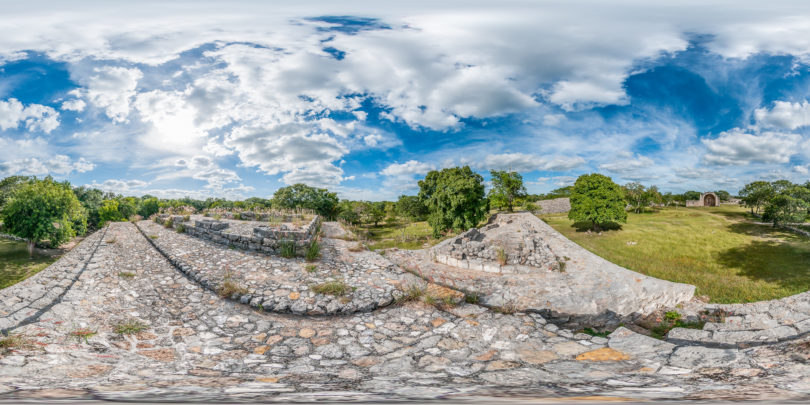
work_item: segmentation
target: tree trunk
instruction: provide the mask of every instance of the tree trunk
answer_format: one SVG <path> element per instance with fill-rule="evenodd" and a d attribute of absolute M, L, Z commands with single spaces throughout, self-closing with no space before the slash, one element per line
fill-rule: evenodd
<path fill-rule="evenodd" d="M 27 246 L 29 254 L 29 259 L 32 260 L 34 259 L 34 255 L 33 257 L 34 252 L 35 242 L 33 241 L 28 241 L 27 244 Z"/>

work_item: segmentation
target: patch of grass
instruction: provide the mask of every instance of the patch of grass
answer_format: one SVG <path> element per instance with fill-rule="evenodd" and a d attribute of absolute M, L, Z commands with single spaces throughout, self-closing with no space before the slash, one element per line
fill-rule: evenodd
<path fill-rule="evenodd" d="M 35 251 L 33 260 L 29 259 L 29 256 L 26 243 L 4 239 L 0 239 L 0 289 L 13 285 L 31 276 L 46 268 L 59 258 L 41 254 Z"/>
<path fill-rule="evenodd" d="M 353 227 L 353 231 L 362 239 L 368 241 L 368 248 L 373 251 L 391 248 L 407 249 L 409 250 L 418 249 L 422 249 L 425 244 L 432 245 L 440 241 L 432 237 L 432 230 L 425 220 L 418 222 L 401 222 L 381 223 L 376 226 L 372 224 L 364 225 Z M 353 239 L 349 237 L 346 239 Z"/>
<path fill-rule="evenodd" d="M 218 295 L 223 298 L 229 298 L 235 295 L 245 295 L 248 291 L 246 288 L 227 278 L 226 278 L 216 291 Z"/>
<path fill-rule="evenodd" d="M 317 260 L 320 256 L 320 244 L 317 238 L 313 238 L 307 248 L 305 255 L 305 259 L 310 262 Z"/>
<path fill-rule="evenodd" d="M 89 339 L 97 334 L 97 331 L 86 328 L 80 328 L 70 332 L 70 336 L 74 337 L 81 341 L 82 340 L 87 344 L 89 344 Z"/>
<path fill-rule="evenodd" d="M 708 296 L 713 303 L 737 303 L 776 299 L 810 290 L 810 272 L 807 265 L 810 261 L 810 244 L 808 239 L 791 232 L 753 223 L 744 208 L 736 206 L 690 208 L 667 208 L 640 214 L 628 213 L 628 222 L 622 225 L 620 230 L 603 230 L 602 234 L 579 232 L 565 214 L 542 215 L 545 221 L 568 238 L 601 257 L 626 268 L 661 279 L 691 284 L 697 287 L 696 295 Z"/>
<path fill-rule="evenodd" d="M 505 248 L 499 247 L 496 252 L 497 258 L 498 263 L 502 266 L 507 264 L 508 258 L 508 257 L 504 249 Z"/>
<path fill-rule="evenodd" d="M 169 219 L 168 218 L 165 222 L 164 220 L 164 227 L 167 228 L 172 228 L 174 227 L 174 223 L 173 220 Z"/>
<path fill-rule="evenodd" d="M 278 242 L 279 256 L 286 258 L 292 258 L 296 257 L 295 241 L 289 240 L 282 240 Z"/>
<path fill-rule="evenodd" d="M 151 234 L 153 235 L 149 235 L 149 238 L 155 240 L 153 239 L 158 239 L 159 236 L 155 234 Z"/>
<path fill-rule="evenodd" d="M 176 228 L 176 232 L 179 233 L 185 233 L 186 231 L 186 226 L 183 224 L 179 224 Z"/>
<path fill-rule="evenodd" d="M 183 221 L 186 222 L 190 221 L 190 215 L 187 215 L 183 216 Z"/>
<path fill-rule="evenodd" d="M 358 244 L 349 247 L 348 250 L 350 252 L 361 252 L 366 250 L 364 245 L 360 243 L 356 243 Z"/>
<path fill-rule="evenodd" d="M 122 278 L 131 279 L 135 277 L 136 275 L 136 273 L 130 272 L 120 272 L 119 271 L 118 276 Z"/>
<path fill-rule="evenodd" d="M 114 332 L 118 334 L 124 335 L 128 335 L 135 334 L 144 330 L 149 329 L 147 325 L 138 320 L 132 319 L 123 321 L 114 326 Z"/>
<path fill-rule="evenodd" d="M 12 350 L 25 348 L 31 345 L 31 343 L 21 335 L 17 334 L 10 334 L 4 335 L 0 334 L 0 354 L 3 354 L 7 352 Z"/>
<path fill-rule="evenodd" d="M 517 307 L 514 302 L 509 301 L 505 303 L 501 306 L 492 307 L 492 310 L 498 313 L 505 314 L 513 314 L 517 312 Z"/>
<path fill-rule="evenodd" d="M 403 290 L 403 295 L 402 295 L 396 299 L 395 303 L 400 304 L 407 302 L 416 301 L 420 299 L 424 294 L 425 290 L 416 285 L 410 285 L 409 287 Z"/>
<path fill-rule="evenodd" d="M 315 285 L 311 287 L 312 291 L 318 294 L 338 296 L 344 296 L 348 294 L 353 289 L 343 282 L 341 281 L 333 281 Z"/>
<path fill-rule="evenodd" d="M 480 302 L 480 298 L 478 294 L 474 292 L 470 293 L 466 293 L 464 297 L 465 302 L 471 304 L 477 304 Z"/>
<path fill-rule="evenodd" d="M 599 331 L 589 327 L 585 327 L 581 332 L 592 336 L 602 337 L 606 337 L 605 338 L 609 336 L 611 332 L 609 331 Z"/>
<path fill-rule="evenodd" d="M 305 266 L 305 270 L 309 273 L 313 273 L 317 271 L 317 266 L 315 265 L 310 264 Z"/>

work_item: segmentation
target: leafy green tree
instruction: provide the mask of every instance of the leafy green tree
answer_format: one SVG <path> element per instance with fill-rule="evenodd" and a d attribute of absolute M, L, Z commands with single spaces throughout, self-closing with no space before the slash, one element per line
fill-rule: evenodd
<path fill-rule="evenodd" d="M 789 223 L 803 223 L 808 217 L 808 213 L 810 210 L 810 190 L 801 186 L 794 186 L 788 188 L 784 188 L 767 202 L 764 208 L 763 219 L 767 221 L 772 221 L 774 225 Z"/>
<path fill-rule="evenodd" d="M 123 220 L 127 220 L 136 214 L 139 203 L 138 199 L 134 197 L 125 197 L 120 199 L 119 198 L 119 203 L 118 208 L 120 216 Z"/>
<path fill-rule="evenodd" d="M 573 191 L 573 186 L 565 186 L 553 190 L 546 194 L 545 193 L 544 199 L 553 199 L 557 198 L 570 197 Z"/>
<path fill-rule="evenodd" d="M 688 191 L 684 193 L 683 194 L 684 201 L 695 200 L 699 200 L 700 198 L 701 193 L 697 191 Z"/>
<path fill-rule="evenodd" d="M 54 182 L 49 179 L 39 181 L 31 181 L 20 186 L 12 195 L 0 212 L 3 220 L 5 231 L 27 240 L 30 258 L 33 258 L 33 251 L 35 244 L 48 240 L 51 246 L 56 247 L 76 236 L 77 230 L 83 232 L 86 228 L 86 214 L 76 196 L 68 185 Z"/>
<path fill-rule="evenodd" d="M 385 202 L 373 202 L 368 204 L 367 217 L 367 222 L 372 222 L 376 227 L 379 222 L 385 219 L 386 215 L 385 207 L 386 207 Z"/>
<path fill-rule="evenodd" d="M 25 176 L 11 176 L 0 180 L 0 208 L 4 205 L 7 200 L 13 195 L 20 186 L 26 183 L 36 180 L 35 177 Z"/>
<path fill-rule="evenodd" d="M 520 198 L 524 197 L 528 194 L 523 184 L 522 176 L 518 172 L 513 172 L 490 170 L 492 187 L 489 193 L 489 198 L 492 205 L 499 207 L 505 207 L 508 212 L 512 212 L 515 205 L 515 201 Z"/>
<path fill-rule="evenodd" d="M 767 203 L 775 194 L 774 186 L 770 183 L 765 181 L 756 181 L 751 183 L 746 184 L 739 192 L 742 201 L 747 207 L 751 208 L 751 213 L 757 215 L 759 214 L 760 207 Z"/>
<path fill-rule="evenodd" d="M 489 209 L 489 202 L 485 196 L 485 190 L 482 176 L 472 171 L 468 166 L 443 169 L 439 171 L 432 171 L 427 174 L 424 180 L 419 181 L 420 192 L 419 197 L 429 209 L 428 221 L 435 237 L 439 237 L 445 230 L 458 230 L 463 231 L 476 226 L 486 217 Z"/>
<path fill-rule="evenodd" d="M 729 201 L 729 200 L 731 196 L 729 192 L 724 190 L 719 190 L 714 192 L 717 195 L 721 202 L 722 201 Z"/>
<path fill-rule="evenodd" d="M 144 218 L 148 218 L 153 215 L 158 213 L 160 209 L 160 203 L 158 199 L 154 197 L 143 198 L 138 209 L 138 214 Z"/>
<path fill-rule="evenodd" d="M 108 222 L 116 222 L 126 220 L 123 217 L 119 208 L 119 201 L 114 199 L 103 200 L 101 207 L 98 210 L 100 225 Z"/>
<path fill-rule="evenodd" d="M 280 188 L 275 192 L 272 200 L 275 207 L 286 209 L 293 209 L 300 208 L 313 210 L 324 217 L 331 218 L 337 214 L 337 207 L 339 200 L 336 193 L 331 193 L 326 189 L 310 187 L 302 183 L 298 183 L 291 186 Z"/>
<path fill-rule="evenodd" d="M 634 211 L 638 213 L 645 207 L 649 205 L 649 194 L 644 186 L 637 182 L 627 183 L 623 188 L 625 200 L 632 206 Z"/>
<path fill-rule="evenodd" d="M 620 222 L 626 222 L 627 214 L 625 210 L 626 204 L 622 188 L 613 182 L 611 178 L 600 174 L 587 174 L 581 176 L 576 180 L 571 197 L 571 209 L 567 217 L 576 222 L 591 222 L 593 230 L 599 231 L 602 224 Z"/>
<path fill-rule="evenodd" d="M 88 226 L 93 229 L 97 229 L 100 224 L 100 220 L 98 211 L 105 199 L 111 199 L 116 198 L 114 194 L 97 189 L 84 186 L 74 187 L 73 190 L 79 200 L 87 213 L 88 222 Z"/>
<path fill-rule="evenodd" d="M 416 196 L 401 195 L 398 199 L 396 205 L 397 210 L 400 216 L 405 217 L 413 221 L 422 221 L 426 219 L 428 214 L 428 209 L 420 198 Z"/>

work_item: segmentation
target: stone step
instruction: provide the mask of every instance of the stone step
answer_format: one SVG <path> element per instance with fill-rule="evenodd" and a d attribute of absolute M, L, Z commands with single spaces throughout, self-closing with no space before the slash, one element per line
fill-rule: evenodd
<path fill-rule="evenodd" d="M 735 329 L 702 329 L 674 328 L 666 336 L 667 341 L 680 345 L 698 345 L 723 347 L 734 346 L 743 347 L 778 342 L 797 338 L 810 331 L 810 319 L 791 325 L 780 325 L 772 328 L 747 330 Z"/>

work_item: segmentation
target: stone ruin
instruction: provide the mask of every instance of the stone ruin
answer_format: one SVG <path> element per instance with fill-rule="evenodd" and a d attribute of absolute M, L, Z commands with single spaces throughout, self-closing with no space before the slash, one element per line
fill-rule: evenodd
<path fill-rule="evenodd" d="M 257 221 L 217 220 L 203 217 L 186 220 L 183 216 L 162 214 L 156 217 L 156 222 L 165 225 L 167 221 L 171 221 L 173 228 L 178 230 L 182 228 L 188 235 L 244 250 L 249 250 L 269 254 L 279 254 L 284 244 L 293 244 L 296 255 L 303 256 L 320 229 L 321 217 L 316 215 L 309 223 L 301 227 L 291 227 L 285 224 L 273 226 Z M 232 223 L 244 223 L 236 229 L 232 229 Z M 252 232 L 250 228 L 252 224 Z"/>
<path fill-rule="evenodd" d="M 557 257 L 536 230 L 524 223 L 513 223 L 513 219 L 496 216 L 485 226 L 479 229 L 474 228 L 456 237 L 443 242 L 432 249 L 432 257 L 437 262 L 455 267 L 494 273 L 531 273 L 539 271 L 553 271 L 558 272 L 564 270 L 561 258 Z"/>

